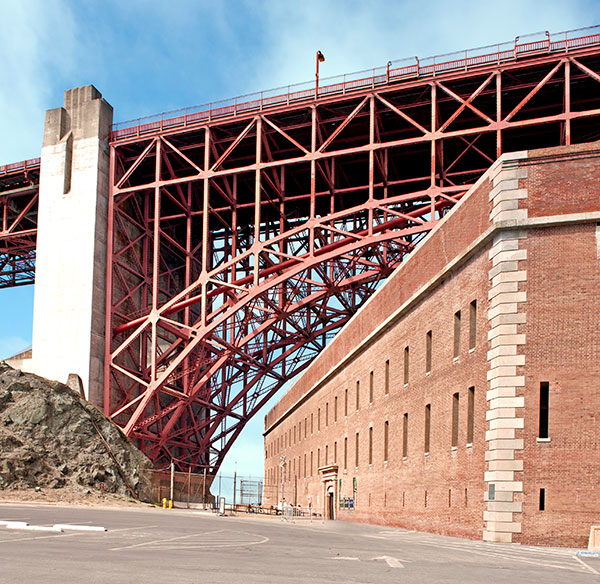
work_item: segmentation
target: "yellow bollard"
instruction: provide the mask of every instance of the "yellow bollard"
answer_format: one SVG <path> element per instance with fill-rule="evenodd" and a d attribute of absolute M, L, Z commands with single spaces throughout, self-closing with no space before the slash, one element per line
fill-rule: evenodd
<path fill-rule="evenodd" d="M 163 509 L 166 509 L 167 507 L 167 500 L 168 499 L 164 498 L 162 500 L 162 505 Z"/>
<path fill-rule="evenodd" d="M 173 501 L 171 500 L 169 500 L 169 509 L 172 509 L 173 507 Z"/>

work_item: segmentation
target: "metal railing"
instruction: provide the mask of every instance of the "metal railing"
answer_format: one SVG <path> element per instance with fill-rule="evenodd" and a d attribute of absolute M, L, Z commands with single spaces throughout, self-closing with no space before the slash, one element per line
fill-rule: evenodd
<path fill-rule="evenodd" d="M 299 520 L 306 520 L 312 522 L 316 520 L 317 521 L 323 522 L 323 515 L 312 507 L 297 505 L 283 505 L 282 514 L 284 520 L 292 522 Z"/>
<path fill-rule="evenodd" d="M 493 64 L 505 63 L 542 54 L 567 53 L 571 50 L 600 45 L 600 25 L 551 34 L 547 31 L 516 37 L 513 41 L 420 59 L 415 57 L 388 62 L 386 66 L 322 79 L 317 90 L 314 81 L 285 86 L 223 100 L 130 120 L 114 124 L 111 137 L 113 141 L 232 117 L 331 96 L 350 93 L 416 79 L 436 77 L 438 75 L 461 71 L 468 71 Z"/>
<path fill-rule="evenodd" d="M 36 158 L 23 161 L 4 165 L 0 165 L 0 176 L 14 172 L 27 170 L 33 168 L 40 167 L 40 158 Z"/>

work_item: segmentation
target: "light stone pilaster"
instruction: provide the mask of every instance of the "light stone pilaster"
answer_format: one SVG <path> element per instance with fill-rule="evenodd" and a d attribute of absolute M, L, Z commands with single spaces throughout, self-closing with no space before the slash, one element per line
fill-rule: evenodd
<path fill-rule="evenodd" d="M 489 254 L 490 265 L 489 276 L 490 283 L 488 319 L 490 326 L 488 337 L 490 348 L 487 355 L 489 388 L 487 394 L 486 470 L 484 478 L 486 486 L 483 539 L 487 541 L 512 542 L 513 534 L 521 532 L 522 499 L 523 484 L 518 475 L 523 469 L 523 439 L 516 436 L 524 426 L 523 409 L 524 405 L 523 388 L 525 380 L 519 369 L 525 365 L 525 355 L 519 353 L 526 340 L 525 334 L 527 293 L 523 284 L 527 282 L 527 270 L 523 267 L 528 255 L 522 244 L 527 235 L 525 231 L 507 229 L 501 231 L 494 237 Z M 519 180 L 527 178 L 527 168 L 519 165 L 519 160 L 526 158 L 526 152 L 508 154 L 499 159 L 492 168 L 490 178 L 494 185 L 490 193 L 491 210 L 490 221 L 494 224 L 527 219 L 527 209 L 523 208 L 521 201 L 527 198 L 527 190 L 519 187 Z"/>

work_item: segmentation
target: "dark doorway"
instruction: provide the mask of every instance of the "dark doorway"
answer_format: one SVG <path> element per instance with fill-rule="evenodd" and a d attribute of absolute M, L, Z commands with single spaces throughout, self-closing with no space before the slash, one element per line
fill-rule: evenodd
<path fill-rule="evenodd" d="M 334 512 L 334 493 L 329 491 L 328 496 L 328 519 L 333 520 L 334 520 L 335 517 Z"/>

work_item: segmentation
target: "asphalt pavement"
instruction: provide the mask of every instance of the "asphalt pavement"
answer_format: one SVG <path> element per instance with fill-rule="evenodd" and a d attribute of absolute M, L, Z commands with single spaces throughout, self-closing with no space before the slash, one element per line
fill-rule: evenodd
<path fill-rule="evenodd" d="M 190 583 L 232 584 L 353 583 L 460 583 L 529 584 L 600 583 L 600 558 L 580 558 L 575 555 L 577 550 L 487 543 L 390 528 L 341 522 L 286 521 L 278 517 L 238 516 L 219 517 L 204 511 L 116 508 L 108 509 L 6 504 L 0 504 L 0 583 L 90 584 L 135 583 L 183 584 Z M 46 531 L 60 523 L 63 531 Z M 92 527 L 104 527 L 107 531 L 92 531 Z"/>

